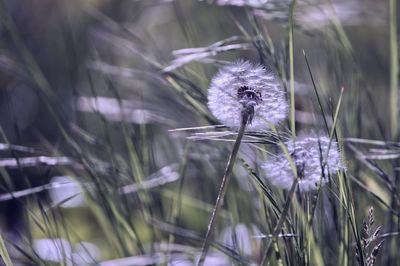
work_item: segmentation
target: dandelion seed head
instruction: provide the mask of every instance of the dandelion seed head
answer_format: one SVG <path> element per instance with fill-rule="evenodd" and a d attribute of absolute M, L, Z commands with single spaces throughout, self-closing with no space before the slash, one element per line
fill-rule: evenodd
<path fill-rule="evenodd" d="M 317 189 L 318 185 L 324 186 L 329 180 L 329 176 L 334 174 L 340 169 L 345 169 L 336 142 L 332 140 L 330 144 L 330 138 L 325 136 L 308 135 L 299 137 L 294 140 L 287 141 L 286 145 L 292 160 L 296 167 L 297 172 L 299 189 L 302 192 L 310 191 Z M 287 157 L 283 153 L 266 161 L 262 166 L 266 173 L 267 179 L 275 186 L 285 189 L 290 189 L 296 177 L 292 169 L 291 164 Z M 325 167 L 322 167 L 324 160 L 326 161 Z"/>
<path fill-rule="evenodd" d="M 211 111 L 216 118 L 225 125 L 233 129 L 239 129 L 243 114 L 247 114 L 249 118 L 247 129 L 251 131 L 258 130 L 268 129 L 270 124 L 276 125 L 286 118 L 288 107 L 284 93 L 274 74 L 262 66 L 246 61 L 239 61 L 224 67 L 215 75 L 211 82 L 208 94 L 208 105 Z"/>

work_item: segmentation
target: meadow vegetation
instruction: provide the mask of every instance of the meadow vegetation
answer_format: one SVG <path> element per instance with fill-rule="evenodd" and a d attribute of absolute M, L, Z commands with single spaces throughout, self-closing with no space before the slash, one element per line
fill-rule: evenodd
<path fill-rule="evenodd" d="M 400 260 L 400 145 L 398 99 L 398 1 L 262 0 L 126 0 L 110 1 L 46 0 L 40 1 L 0 0 L 0 205 L 1 221 L 0 254 L 4 265 L 246 265 L 398 265 Z"/>

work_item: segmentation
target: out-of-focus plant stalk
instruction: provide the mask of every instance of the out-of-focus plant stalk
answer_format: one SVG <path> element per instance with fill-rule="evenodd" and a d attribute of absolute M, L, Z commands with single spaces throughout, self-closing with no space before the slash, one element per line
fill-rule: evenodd
<path fill-rule="evenodd" d="M 391 132 L 391 136 L 394 141 L 396 141 L 398 132 L 398 48 L 397 41 L 398 43 L 397 28 L 397 0 L 390 0 L 390 114 Z"/>
<path fill-rule="evenodd" d="M 290 126 L 292 134 L 294 137 L 296 135 L 295 126 L 295 103 L 294 82 L 294 66 L 293 45 L 293 15 L 296 2 L 297 1 L 293 0 L 290 5 L 289 24 L 289 64 L 290 86 Z"/>

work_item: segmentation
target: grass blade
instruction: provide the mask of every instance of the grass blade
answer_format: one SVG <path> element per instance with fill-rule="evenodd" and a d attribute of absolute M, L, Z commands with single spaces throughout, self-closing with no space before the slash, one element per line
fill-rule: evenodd
<path fill-rule="evenodd" d="M 11 261 L 11 259 L 7 250 L 5 244 L 2 234 L 0 234 L 0 255 L 2 258 L 6 266 L 11 266 L 13 265 Z"/>

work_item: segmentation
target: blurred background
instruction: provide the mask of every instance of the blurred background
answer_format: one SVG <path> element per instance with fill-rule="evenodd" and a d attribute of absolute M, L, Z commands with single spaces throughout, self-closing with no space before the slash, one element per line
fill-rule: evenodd
<path fill-rule="evenodd" d="M 294 83 L 296 132 L 325 131 L 335 126 L 335 135 L 345 156 L 347 171 L 335 176 L 329 186 L 314 194 L 294 195 L 299 206 L 292 204 L 286 218 L 281 212 L 289 193 L 268 184 L 260 165 L 278 146 L 271 144 L 271 132 L 245 135 L 223 208 L 219 213 L 211 250 L 205 265 L 260 265 L 275 224 L 283 216 L 285 223 L 273 254 L 268 260 L 274 265 L 367 265 L 368 256 L 377 246 L 376 265 L 398 265 L 400 198 L 398 116 L 397 1 L 281 0 L 163 0 L 0 0 L 0 253 L 5 265 L 193 265 L 198 255 L 235 134 L 220 125 L 207 108 L 207 91 L 210 80 L 221 66 L 241 58 L 264 64 L 276 73 L 289 99 L 291 79 Z M 362 237 L 370 206 L 376 211 L 372 234 L 380 224 L 381 232 L 369 237 Z M 312 232 L 307 231 L 301 216 L 311 217 Z M 283 135 L 290 135 L 289 118 L 280 128 Z M 356 249 L 363 249 L 365 260 L 357 260 Z M 370 239 L 373 243 L 362 248 L 363 240 Z M 289 71 L 292 63 L 294 67 L 294 75 Z"/>

